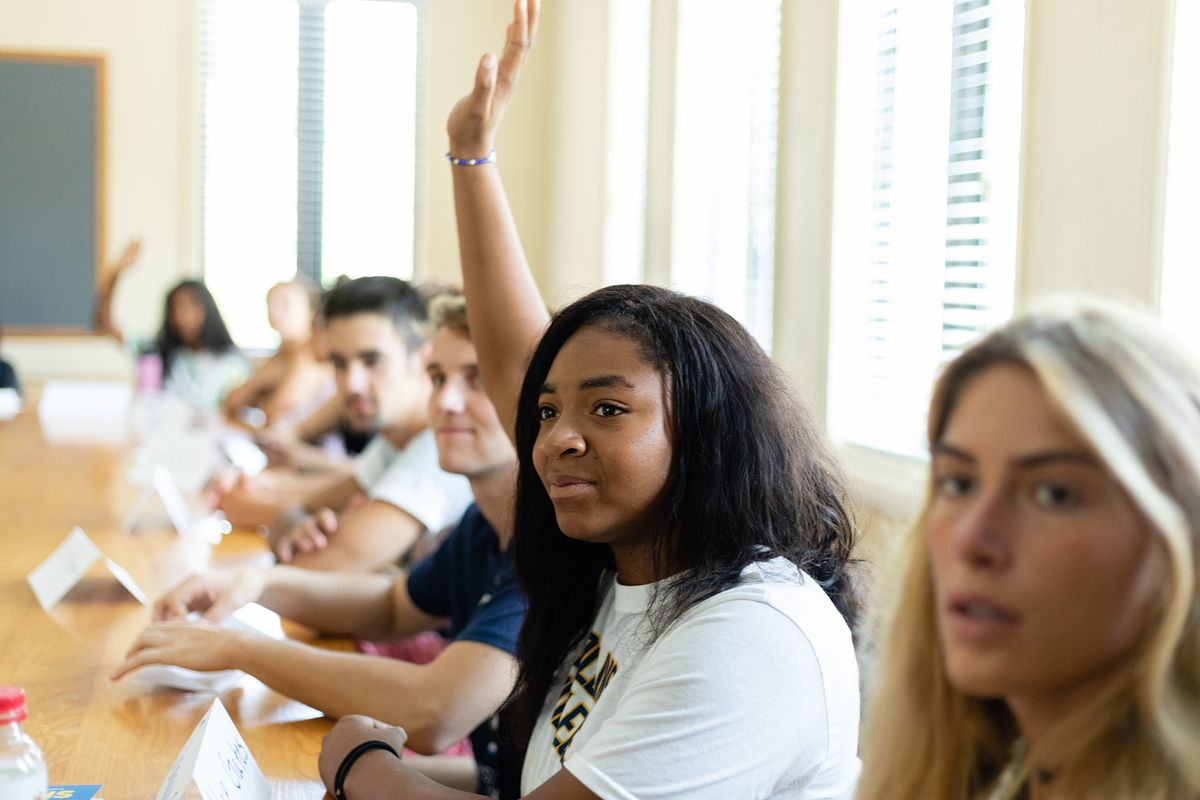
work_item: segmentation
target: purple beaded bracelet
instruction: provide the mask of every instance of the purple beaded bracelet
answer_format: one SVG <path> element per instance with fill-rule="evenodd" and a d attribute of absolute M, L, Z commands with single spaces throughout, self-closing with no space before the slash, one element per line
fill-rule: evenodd
<path fill-rule="evenodd" d="M 447 151 L 446 158 L 451 164 L 459 166 L 477 166 L 492 163 L 496 163 L 496 150 L 493 146 L 485 157 L 479 158 L 457 158 Z"/>

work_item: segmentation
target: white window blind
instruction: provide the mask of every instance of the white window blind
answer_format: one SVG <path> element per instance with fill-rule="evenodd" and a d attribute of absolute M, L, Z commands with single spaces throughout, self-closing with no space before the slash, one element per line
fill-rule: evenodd
<path fill-rule="evenodd" d="M 645 242 L 649 116 L 651 11 L 651 0 L 609 0 L 609 29 L 606 161 L 606 216 L 604 232 L 604 279 L 607 284 L 640 283 L 645 276 Z"/>
<path fill-rule="evenodd" d="M 908 456 L 921 454 L 928 394 L 938 368 L 970 341 L 1011 314 L 1014 279 L 1024 8 L 1020 0 L 843 0 L 841 15 L 835 172 L 834 244 L 829 419 L 835 439 Z"/>
<path fill-rule="evenodd" d="M 266 322 L 265 297 L 268 287 L 294 274 L 297 266 L 297 173 L 298 6 L 289 0 L 210 0 L 202 6 L 202 59 L 201 162 L 203 193 L 202 240 L 205 281 L 217 299 L 235 341 L 245 346 L 271 345 L 275 337 Z"/>
<path fill-rule="evenodd" d="M 1195 45 L 1200 33 L 1200 0 L 1176 0 L 1166 194 L 1161 291 L 1161 307 L 1164 323 L 1194 349 L 1200 350 L 1200 316 L 1196 312 L 1196 302 L 1200 295 L 1200 244 L 1196 229 L 1200 214 L 1200 194 L 1195 190 L 1200 183 L 1200 95 L 1196 89 L 1196 76 L 1200 74 L 1200 54 Z"/>
<path fill-rule="evenodd" d="M 328 281 L 343 273 L 353 277 L 380 274 L 411 278 L 413 273 L 416 186 L 418 22 L 416 7 L 410 3 L 369 0 L 331 0 L 326 9 L 326 82 L 324 168 L 323 278 Z"/>
<path fill-rule="evenodd" d="M 202 10 L 203 103 L 201 121 L 204 274 L 239 345 L 269 347 L 276 341 L 266 322 L 265 293 L 272 284 L 299 272 L 320 283 L 339 275 L 388 274 L 411 278 L 414 252 L 417 128 L 418 13 L 414 3 L 390 0 L 205 0 Z"/>
<path fill-rule="evenodd" d="M 744 0 L 732 14 L 730 4 L 708 0 L 679 0 L 676 66 L 670 283 L 681 290 L 711 299 L 741 321 L 767 350 L 771 348 L 774 292 L 776 144 L 779 94 L 780 0 Z"/>

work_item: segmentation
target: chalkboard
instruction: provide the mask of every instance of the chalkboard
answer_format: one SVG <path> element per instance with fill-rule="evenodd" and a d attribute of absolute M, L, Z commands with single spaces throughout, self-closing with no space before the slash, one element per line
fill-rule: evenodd
<path fill-rule="evenodd" d="M 104 251 L 104 92 L 105 64 L 102 56 L 65 55 L 0 52 L 0 324 L 10 333 L 90 332 L 98 271 Z"/>

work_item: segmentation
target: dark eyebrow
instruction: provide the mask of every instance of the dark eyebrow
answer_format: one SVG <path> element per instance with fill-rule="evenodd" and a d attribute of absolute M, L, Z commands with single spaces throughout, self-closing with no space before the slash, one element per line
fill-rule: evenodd
<path fill-rule="evenodd" d="M 1018 466 L 1024 468 L 1034 467 L 1053 462 L 1063 461 L 1076 463 L 1103 471 L 1103 469 L 1094 457 L 1086 452 L 1066 450 L 1058 450 L 1032 454 L 1017 459 L 1013 462 Z"/>
<path fill-rule="evenodd" d="M 618 387 L 630 389 L 636 389 L 635 385 L 621 375 L 609 374 L 586 379 L 579 383 L 579 390 L 584 391 L 592 389 Z M 544 383 L 539 390 L 539 394 L 553 394 L 557 392 L 557 385 L 548 383 Z"/>
<path fill-rule="evenodd" d="M 933 446 L 931 455 L 935 456 L 942 455 L 953 457 L 965 461 L 973 463 L 976 461 L 975 457 L 965 451 L 944 442 L 938 442 Z"/>
<path fill-rule="evenodd" d="M 381 351 L 374 349 L 358 351 L 354 356 L 364 360 L 371 358 L 377 358 L 381 357 Z"/>
<path fill-rule="evenodd" d="M 580 382 L 579 387 L 580 390 L 586 390 L 600 388 L 605 388 L 620 387 L 630 389 L 637 388 L 629 381 L 620 375 L 610 374 L 586 379 Z"/>
<path fill-rule="evenodd" d="M 1077 463 L 1103 471 L 1103 468 L 1092 455 L 1082 451 L 1066 450 L 1049 450 L 1020 457 L 1013 460 L 1012 464 L 1019 468 L 1031 468 L 1054 462 L 1064 461 Z M 973 464 L 977 462 L 976 457 L 964 450 L 944 442 L 939 442 L 933 448 L 933 456 L 943 455 L 953 457 Z"/>

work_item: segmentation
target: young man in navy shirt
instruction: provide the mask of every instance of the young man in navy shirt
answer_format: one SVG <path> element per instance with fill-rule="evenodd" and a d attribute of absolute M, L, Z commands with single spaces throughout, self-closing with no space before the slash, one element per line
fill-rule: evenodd
<path fill-rule="evenodd" d="M 115 679 L 145 664 L 163 663 L 201 670 L 242 669 L 278 691 L 333 716 L 363 714 L 404 728 L 409 749 L 431 755 L 470 735 L 478 767 L 478 791 L 493 796 L 497 791 L 497 737 L 491 719 L 512 688 L 515 672 L 514 650 L 526 607 L 507 553 L 516 463 L 515 452 L 481 384 L 461 297 L 447 299 L 438 314 L 428 371 L 434 387 L 429 411 L 442 469 L 468 477 L 475 502 L 436 552 L 398 579 L 376 574 L 318 572 L 285 566 L 228 569 L 190 577 L 155 604 L 156 622 L 143 631 L 113 675 Z M 422 666 L 377 656 L 322 650 L 301 643 L 217 627 L 212 622 L 179 620 L 190 612 L 200 612 L 208 620 L 219 620 L 241 606 L 256 601 L 311 628 L 374 640 L 401 639 L 431 629 L 446 629 L 451 643 L 431 662 Z"/>

